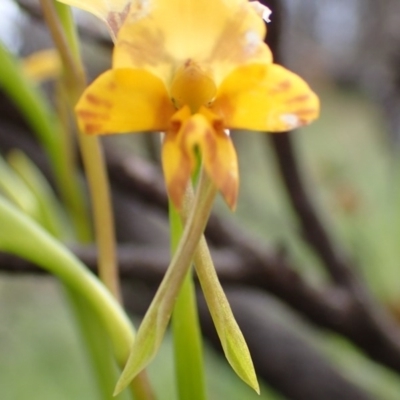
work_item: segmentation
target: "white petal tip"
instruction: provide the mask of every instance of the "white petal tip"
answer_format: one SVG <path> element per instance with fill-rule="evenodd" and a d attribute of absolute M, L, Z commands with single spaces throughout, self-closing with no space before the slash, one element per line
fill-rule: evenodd
<path fill-rule="evenodd" d="M 297 115 L 293 114 L 282 114 L 280 117 L 280 118 L 287 126 L 289 131 L 290 130 L 296 128 L 301 125 L 300 122 L 299 118 Z"/>
<path fill-rule="evenodd" d="M 270 18 L 271 13 L 272 15 L 272 11 L 266 6 L 262 4 L 258 1 L 251 1 L 250 4 L 259 16 L 267 23 L 271 21 Z"/>

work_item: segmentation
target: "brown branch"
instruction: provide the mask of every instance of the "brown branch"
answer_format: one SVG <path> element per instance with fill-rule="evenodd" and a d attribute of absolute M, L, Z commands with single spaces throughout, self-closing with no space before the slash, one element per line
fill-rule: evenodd
<path fill-rule="evenodd" d="M 353 286 L 354 277 L 349 263 L 343 255 L 343 251 L 339 249 L 337 245 L 333 243 L 327 232 L 323 226 L 319 218 L 312 202 L 307 193 L 303 182 L 293 146 L 292 140 L 289 133 L 269 136 L 275 152 L 281 176 L 288 194 L 290 202 L 298 217 L 302 235 L 316 253 L 320 257 L 334 281 L 340 285 Z"/>
<path fill-rule="evenodd" d="M 277 158 L 278 166 L 290 200 L 299 220 L 303 237 L 323 262 L 326 269 L 338 287 L 343 288 L 348 298 L 348 307 L 342 315 L 343 321 L 331 321 L 333 329 L 348 337 L 374 359 L 400 371 L 400 330 L 398 325 L 394 320 L 372 297 L 367 288 L 355 273 L 358 269 L 337 243 L 333 241 L 320 219 L 312 201 L 307 192 L 303 181 L 290 134 L 284 133 L 279 135 L 270 135 L 270 139 Z M 277 12 L 274 24 L 269 25 L 267 41 L 275 57 L 275 62 L 283 63 L 280 41 L 281 31 L 284 25 L 281 16 L 281 3 L 275 0 L 262 0 L 265 4 L 269 5 Z"/>

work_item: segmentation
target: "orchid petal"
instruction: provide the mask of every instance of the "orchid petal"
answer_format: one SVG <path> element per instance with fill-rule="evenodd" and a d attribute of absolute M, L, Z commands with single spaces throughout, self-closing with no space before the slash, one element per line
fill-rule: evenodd
<path fill-rule="evenodd" d="M 223 117 L 225 125 L 231 129 L 246 129 L 262 131 L 279 132 L 290 130 L 308 124 L 319 116 L 319 102 L 318 98 L 305 81 L 295 74 L 276 64 L 251 64 L 235 69 L 222 83 L 212 107 L 213 111 Z"/>
<path fill-rule="evenodd" d="M 175 114 L 171 124 L 178 124 L 179 128 L 168 132 L 164 141 L 162 154 L 163 168 L 167 186 L 167 191 L 175 206 L 180 209 L 184 193 L 191 175 L 196 165 L 196 147 L 200 150 L 205 170 L 220 192 L 231 209 L 235 209 L 239 182 L 237 156 L 232 142 L 229 136 L 223 129 L 221 119 L 207 109 L 202 107 L 199 113 L 190 116 L 190 108 L 186 106 Z"/>
<path fill-rule="evenodd" d="M 68 5 L 76 7 L 89 12 L 93 14 L 105 22 L 114 41 L 119 30 L 126 18 L 131 7 L 132 12 L 140 6 L 145 0 L 59 0 L 59 1 Z"/>
<path fill-rule="evenodd" d="M 270 51 L 263 42 L 265 31 L 264 23 L 247 1 L 243 0 L 209 0 L 197 1 L 175 0 L 160 0 L 153 2 L 147 2 L 141 13 L 130 14 L 120 31 L 114 52 L 113 61 L 113 66 L 118 68 L 125 67 L 144 68 L 157 75 L 165 81 L 169 81 L 176 68 L 189 60 L 193 60 L 197 63 L 212 66 L 215 70 L 217 85 L 221 75 L 228 73 L 221 71 L 221 67 L 231 68 L 239 63 L 243 63 L 260 58 L 264 61 L 271 60 Z"/>
<path fill-rule="evenodd" d="M 205 169 L 231 209 L 235 209 L 238 195 L 239 179 L 237 155 L 235 149 L 228 132 L 224 130 L 222 120 L 208 109 L 203 106 L 200 110 L 200 114 L 194 115 L 184 128 L 187 136 L 186 143 L 187 147 L 192 148 L 197 145 L 200 149 L 204 166 Z"/>
<path fill-rule="evenodd" d="M 202 108 L 199 113 L 192 116 L 182 127 L 180 134 L 182 138 L 182 146 L 190 157 L 193 167 L 196 161 L 194 150 L 197 146 L 200 150 L 204 167 L 207 173 L 218 189 L 231 209 L 235 209 L 238 191 L 238 168 L 236 152 L 229 136 L 223 129 L 221 120 L 207 109 Z"/>
<path fill-rule="evenodd" d="M 171 127 L 167 132 L 164 139 L 162 149 L 162 160 L 163 170 L 169 197 L 177 209 L 181 208 L 183 198 L 188 182 L 190 178 L 193 165 L 193 161 L 186 151 L 182 151 L 181 139 L 179 133 L 181 127 L 191 114 L 189 107 L 187 105 L 177 112 L 171 119 Z"/>
<path fill-rule="evenodd" d="M 268 22 L 272 21 L 270 20 L 270 16 L 272 13 L 272 11 L 266 6 L 258 1 L 250 1 L 250 5 L 263 20 L 268 23 Z"/>
<path fill-rule="evenodd" d="M 163 83 L 156 77 L 145 71 L 134 69 L 118 69 L 107 71 L 98 77 L 84 92 L 76 106 L 76 112 L 80 128 L 84 133 L 93 134 L 118 133 L 165 130 L 168 126 L 170 118 L 173 114 L 174 110 Z"/>

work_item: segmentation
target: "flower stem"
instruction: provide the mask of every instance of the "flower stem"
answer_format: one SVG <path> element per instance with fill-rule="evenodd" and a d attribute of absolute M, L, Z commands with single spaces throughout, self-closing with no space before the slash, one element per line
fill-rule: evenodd
<path fill-rule="evenodd" d="M 178 390 L 178 397 L 182 400 L 202 400 L 206 399 L 203 356 L 202 349 L 202 340 L 199 322 L 194 285 L 192 275 L 192 269 L 190 269 L 184 280 L 174 307 L 172 322 L 176 374 Z M 183 231 L 181 220 L 179 215 L 171 202 L 169 203 L 169 212 L 171 236 L 171 245 L 172 253 L 174 253 L 177 247 Z"/>
<path fill-rule="evenodd" d="M 113 295 L 120 300 L 120 292 L 118 275 L 116 263 L 114 227 L 107 175 L 105 169 L 103 156 L 100 144 L 96 137 L 89 137 L 79 132 L 78 137 L 92 200 L 96 236 L 99 252 L 99 274 L 100 278 Z M 54 5 L 52 0 L 40 0 L 45 18 L 64 65 L 66 91 L 71 107 L 75 104 L 85 87 L 85 78 L 78 49 L 77 38 L 73 35 L 74 27 L 71 17 L 69 8 L 60 4 Z"/>

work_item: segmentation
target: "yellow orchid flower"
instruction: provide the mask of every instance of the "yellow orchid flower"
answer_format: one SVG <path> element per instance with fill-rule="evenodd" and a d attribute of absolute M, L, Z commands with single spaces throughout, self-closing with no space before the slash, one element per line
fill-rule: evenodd
<path fill-rule="evenodd" d="M 259 3 L 239 0 L 149 0 L 136 2 L 119 31 L 114 49 L 112 69 L 102 74 L 86 89 L 76 107 L 77 118 L 81 129 L 88 134 L 98 134 L 161 131 L 165 133 L 162 152 L 163 167 L 168 193 L 176 207 L 180 207 L 186 186 L 196 164 L 196 149 L 201 152 L 204 168 L 231 208 L 236 206 L 239 179 L 236 153 L 229 134 L 230 129 L 242 129 L 273 132 L 287 131 L 307 124 L 316 118 L 319 112 L 319 99 L 299 76 L 272 62 L 271 52 L 263 40 L 266 33 L 265 25 L 260 15 L 269 15 Z"/>

